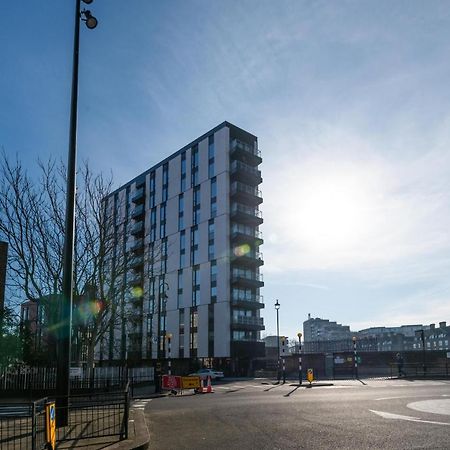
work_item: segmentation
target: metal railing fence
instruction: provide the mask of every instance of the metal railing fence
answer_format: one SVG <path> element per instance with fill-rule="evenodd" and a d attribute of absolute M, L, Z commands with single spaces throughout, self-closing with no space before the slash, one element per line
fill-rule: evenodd
<path fill-rule="evenodd" d="M 47 397 L 30 403 L 0 403 L 0 448 L 3 450 L 44 450 L 46 445 L 45 426 L 45 406 L 47 402 Z"/>

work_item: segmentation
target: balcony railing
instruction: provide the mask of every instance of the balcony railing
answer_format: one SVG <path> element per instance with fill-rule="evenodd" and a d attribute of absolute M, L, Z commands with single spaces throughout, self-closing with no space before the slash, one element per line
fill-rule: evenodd
<path fill-rule="evenodd" d="M 135 269 L 140 267 L 143 266 L 144 262 L 144 257 L 142 256 L 137 256 L 133 258 L 132 258 L 129 265 L 131 269 L 132 268 Z"/>
<path fill-rule="evenodd" d="M 141 286 L 143 282 L 143 278 L 142 274 L 137 274 L 133 276 L 132 275 L 129 279 L 129 282 L 131 286 Z"/>
<path fill-rule="evenodd" d="M 131 199 L 133 203 L 140 203 L 144 201 L 144 188 L 142 187 L 138 189 L 137 189 Z"/>
<path fill-rule="evenodd" d="M 234 316 L 232 322 L 233 324 L 242 325 L 247 325 L 260 326 L 264 327 L 263 318 L 256 317 L 240 316 Z"/>
<path fill-rule="evenodd" d="M 231 163 L 230 169 L 231 177 L 238 180 L 252 184 L 259 184 L 262 182 L 261 173 L 258 169 L 238 160 L 236 160 Z"/>
<path fill-rule="evenodd" d="M 142 238 L 137 238 L 139 239 L 135 239 L 134 244 L 130 247 L 131 251 L 135 252 L 139 252 L 143 250 L 144 244 L 144 239 Z"/>
<path fill-rule="evenodd" d="M 231 240 L 237 242 L 245 242 L 252 243 L 256 245 L 261 245 L 263 242 L 262 233 L 258 230 L 251 227 L 247 227 L 243 225 L 233 224 L 231 231 Z"/>
<path fill-rule="evenodd" d="M 239 263 L 241 263 L 241 265 L 250 266 L 259 266 L 264 264 L 262 252 L 251 251 L 251 252 L 235 255 L 232 256 L 231 261 L 235 261 Z"/>
<path fill-rule="evenodd" d="M 240 306 L 245 308 L 260 309 L 264 308 L 263 297 L 264 296 L 257 295 L 253 295 L 250 297 L 244 297 L 233 294 L 232 295 L 231 300 L 233 305 L 236 306 Z"/>
<path fill-rule="evenodd" d="M 134 235 L 141 233 L 144 231 L 144 223 L 145 222 L 141 221 L 134 224 L 131 229 L 131 234 Z"/>
<path fill-rule="evenodd" d="M 230 144 L 230 149 L 231 153 L 240 152 L 245 152 L 245 153 L 254 157 L 261 158 L 261 153 L 257 147 L 246 143 L 237 139 L 233 139 Z"/>
<path fill-rule="evenodd" d="M 145 212 L 145 209 L 143 204 L 139 204 L 141 205 L 137 205 L 132 212 L 132 218 L 134 219 L 139 218 L 143 216 Z"/>
<path fill-rule="evenodd" d="M 251 287 L 260 287 L 264 286 L 263 275 L 259 273 L 257 274 L 252 273 L 234 272 L 231 277 L 232 283 L 236 285 L 241 285 Z"/>
<path fill-rule="evenodd" d="M 239 214 L 237 213 L 244 214 L 249 216 L 253 216 L 259 219 L 262 219 L 262 211 L 261 211 L 257 208 L 252 208 L 251 206 L 243 205 L 240 203 L 233 203 L 231 206 L 231 214 Z"/>
<path fill-rule="evenodd" d="M 257 205 L 263 202 L 262 196 L 262 192 L 257 188 L 238 181 L 236 181 L 231 184 L 230 194 L 234 197 L 240 201 L 248 202 L 253 205 Z"/>

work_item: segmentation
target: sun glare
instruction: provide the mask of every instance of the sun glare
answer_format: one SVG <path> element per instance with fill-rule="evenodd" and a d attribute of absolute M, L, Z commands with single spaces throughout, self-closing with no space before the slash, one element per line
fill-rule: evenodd
<path fill-rule="evenodd" d="M 296 219 L 298 231 L 301 235 L 301 240 L 311 247 L 318 249 L 329 249 L 353 246 L 360 242 L 369 225 L 367 217 L 368 198 L 364 183 L 360 180 L 340 174 L 331 176 L 312 178 L 306 180 L 301 184 L 298 196 Z"/>

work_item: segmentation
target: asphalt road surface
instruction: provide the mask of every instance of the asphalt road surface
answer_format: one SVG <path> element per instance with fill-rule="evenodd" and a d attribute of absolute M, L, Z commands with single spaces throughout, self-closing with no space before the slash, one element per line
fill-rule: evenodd
<path fill-rule="evenodd" d="M 254 380 L 215 384 L 213 394 L 159 398 L 139 404 L 144 409 L 151 438 L 150 449 L 174 450 L 179 449 L 347 449 L 355 450 L 370 449 L 450 449 L 450 380 L 400 380 L 369 380 L 335 381 L 334 386 L 306 388 L 289 384 L 281 385 L 263 384 L 265 380 Z"/>

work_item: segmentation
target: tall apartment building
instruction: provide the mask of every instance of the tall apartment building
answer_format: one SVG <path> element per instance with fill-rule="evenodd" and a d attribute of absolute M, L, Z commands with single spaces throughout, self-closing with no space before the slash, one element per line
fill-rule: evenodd
<path fill-rule="evenodd" d="M 258 186 L 262 181 L 259 165 L 262 161 L 258 148 L 257 137 L 229 123 L 224 122 L 124 185 L 105 199 L 107 216 L 113 218 L 116 242 L 112 265 L 117 258 L 129 261 L 123 273 L 122 285 L 128 288 L 116 295 L 116 307 L 121 309 L 123 319 L 103 340 L 97 357 L 104 360 L 124 360 L 145 361 L 168 356 L 167 337 L 171 336 L 171 357 L 187 359 L 199 358 L 218 367 L 231 366 L 237 370 L 244 370 L 254 356 L 264 356 L 264 345 L 260 340 L 260 331 L 265 328 L 259 310 L 264 307 L 260 290 L 264 285 L 260 271 L 263 260 L 259 248 L 263 242 L 259 228 L 263 221 L 259 206 L 263 200 Z"/>

